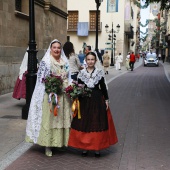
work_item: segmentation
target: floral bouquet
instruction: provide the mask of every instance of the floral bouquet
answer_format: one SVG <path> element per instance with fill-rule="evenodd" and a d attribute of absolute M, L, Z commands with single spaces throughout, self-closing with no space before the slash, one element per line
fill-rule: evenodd
<path fill-rule="evenodd" d="M 78 113 L 78 119 L 81 119 L 80 108 L 80 103 L 78 99 L 78 97 L 91 97 L 91 94 L 92 90 L 88 88 L 85 88 L 85 85 L 81 84 L 77 84 L 79 83 L 75 81 L 71 82 L 74 84 L 70 85 L 66 88 L 65 89 L 65 93 L 73 100 L 72 109 L 73 113 L 74 111 L 73 117 L 75 117 Z"/>
<path fill-rule="evenodd" d="M 86 97 L 84 96 L 88 97 L 91 97 L 91 94 L 92 90 L 86 87 L 86 89 L 84 84 L 78 84 L 78 82 L 76 81 L 71 82 L 74 84 L 70 85 L 64 90 L 65 92 L 68 96 L 69 97 L 73 100 L 74 100 L 79 97 L 81 96 L 82 97 Z"/>
<path fill-rule="evenodd" d="M 45 91 L 49 96 L 49 101 L 48 101 L 51 105 L 51 109 L 52 107 L 52 105 L 56 105 L 54 109 L 54 115 L 57 116 L 57 109 L 59 108 L 58 101 L 58 96 L 56 96 L 62 94 L 63 90 L 62 85 L 63 87 L 63 81 L 61 77 L 62 76 L 57 76 L 53 74 L 51 74 L 45 78 L 42 79 L 42 82 L 45 83 Z"/>

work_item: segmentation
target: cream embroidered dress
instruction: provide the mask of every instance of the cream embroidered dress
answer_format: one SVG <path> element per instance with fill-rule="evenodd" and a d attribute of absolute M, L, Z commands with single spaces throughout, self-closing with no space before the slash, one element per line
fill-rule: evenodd
<path fill-rule="evenodd" d="M 58 104 L 60 108 L 58 110 L 58 115 L 54 117 L 54 114 L 50 112 L 50 106 L 48 102 L 48 94 L 44 92 L 44 96 L 42 106 L 42 119 L 40 127 L 39 135 L 36 143 L 42 146 L 51 147 L 59 147 L 66 146 L 68 145 L 68 141 L 70 129 L 71 121 L 71 107 L 69 98 L 63 93 L 62 95 L 58 95 L 58 100 L 59 100 Z M 51 55 L 50 58 L 51 62 L 50 67 L 50 69 L 53 74 L 60 76 L 62 76 L 63 82 L 63 89 L 68 86 L 68 75 L 67 66 L 64 60 L 60 59 L 60 62 L 57 62 Z M 26 137 L 26 141 L 29 142 L 33 142 L 27 135 Z"/>

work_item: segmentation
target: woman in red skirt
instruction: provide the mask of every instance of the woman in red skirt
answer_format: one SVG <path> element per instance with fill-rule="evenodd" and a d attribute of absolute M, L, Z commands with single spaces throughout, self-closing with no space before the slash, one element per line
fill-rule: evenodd
<path fill-rule="evenodd" d="M 28 56 L 28 52 L 26 51 L 20 67 L 19 76 L 18 76 L 15 84 L 13 93 L 12 97 L 16 99 L 20 100 L 21 98 L 26 99 L 26 76 L 27 72 Z M 28 48 L 27 49 L 28 51 Z"/>
<path fill-rule="evenodd" d="M 95 67 L 97 59 L 95 52 L 89 52 L 86 56 L 86 62 L 89 67 L 82 69 L 78 75 L 78 83 L 83 84 L 92 90 L 91 97 L 79 97 L 80 105 L 81 119 L 78 119 L 78 116 L 74 117 L 72 122 L 68 146 L 84 150 L 83 151 L 81 156 L 87 156 L 89 150 L 95 151 L 95 157 L 100 157 L 100 150 L 107 148 L 112 145 L 118 142 L 116 132 L 112 118 L 108 103 L 108 94 L 104 78 L 104 71 Z"/>

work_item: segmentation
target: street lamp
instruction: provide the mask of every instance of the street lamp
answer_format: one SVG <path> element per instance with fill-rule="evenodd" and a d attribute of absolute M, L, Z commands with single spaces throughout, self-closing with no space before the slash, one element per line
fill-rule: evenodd
<path fill-rule="evenodd" d="M 34 8 L 34 0 L 29 0 L 29 42 L 28 59 L 28 73 L 26 75 L 26 103 L 22 109 L 22 119 L 27 119 L 28 115 L 29 108 L 31 99 L 34 89 L 36 82 L 37 74 L 37 59 L 36 55 L 37 53 L 36 49 L 35 34 L 35 25 Z"/>
<path fill-rule="evenodd" d="M 96 4 L 96 38 L 95 51 L 98 53 L 99 52 L 98 47 L 98 18 L 99 10 L 99 6 L 102 4 L 100 3 L 104 1 L 102 0 L 95 0 Z"/>
<path fill-rule="evenodd" d="M 107 35 L 109 36 L 109 39 L 107 40 L 111 40 L 111 46 L 112 44 L 111 51 L 111 62 L 110 66 L 114 66 L 115 61 L 114 62 L 113 59 L 113 49 L 114 51 L 114 60 L 115 60 L 115 45 L 116 37 L 115 33 L 118 33 L 120 30 L 120 25 L 119 24 L 115 27 L 117 27 L 117 31 L 116 32 L 113 28 L 113 21 L 112 23 L 112 28 L 109 32 L 108 29 L 109 27 L 106 23 L 105 30 L 106 28 L 106 33 L 110 33 L 112 34 L 110 35 L 111 34 Z"/>

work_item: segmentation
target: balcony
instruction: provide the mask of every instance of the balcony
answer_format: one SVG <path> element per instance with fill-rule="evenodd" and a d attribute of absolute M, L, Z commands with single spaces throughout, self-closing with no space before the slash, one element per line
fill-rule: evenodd
<path fill-rule="evenodd" d="M 77 32 L 77 24 L 72 25 L 74 24 L 69 24 L 67 30 L 67 31 L 72 32 Z"/>
<path fill-rule="evenodd" d="M 126 24 L 125 22 L 125 33 L 128 38 L 129 39 L 133 39 L 134 35 L 133 26 L 132 27 L 130 23 L 128 23 Z"/>
<path fill-rule="evenodd" d="M 96 30 L 96 24 L 92 23 L 90 24 L 88 21 L 88 31 L 91 32 L 95 32 Z M 77 32 L 77 24 L 75 25 L 68 25 L 68 27 L 67 31 L 70 32 Z M 101 32 L 102 30 L 102 22 L 100 22 L 98 26 L 98 31 Z"/>

